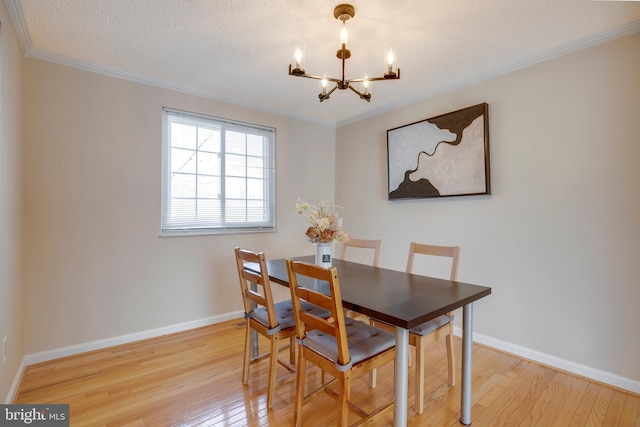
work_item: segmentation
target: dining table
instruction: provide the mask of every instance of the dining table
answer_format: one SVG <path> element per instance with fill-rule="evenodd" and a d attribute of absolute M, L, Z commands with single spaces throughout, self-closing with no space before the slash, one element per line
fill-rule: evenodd
<path fill-rule="evenodd" d="M 491 294 L 491 287 L 483 286 L 372 266 L 333 258 L 331 266 L 337 268 L 343 307 L 395 326 L 396 344 L 394 394 L 394 427 L 406 426 L 408 405 L 409 330 L 437 317 L 462 307 L 462 365 L 460 422 L 465 425 L 471 425 L 472 368 L 473 302 Z M 266 260 L 269 278 L 272 282 L 289 287 L 289 279 L 285 259 Z M 310 280 L 301 282 L 300 286 L 313 287 L 328 294 L 328 284 Z M 314 264 L 315 256 L 293 257 L 293 259 Z M 244 267 L 251 269 L 251 265 Z"/>

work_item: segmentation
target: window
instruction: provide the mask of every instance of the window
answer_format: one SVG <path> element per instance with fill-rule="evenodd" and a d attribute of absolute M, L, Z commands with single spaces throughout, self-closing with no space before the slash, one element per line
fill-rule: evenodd
<path fill-rule="evenodd" d="M 275 230 L 275 129 L 183 112 L 164 108 L 163 113 L 162 224 L 162 235 L 201 234 Z"/>

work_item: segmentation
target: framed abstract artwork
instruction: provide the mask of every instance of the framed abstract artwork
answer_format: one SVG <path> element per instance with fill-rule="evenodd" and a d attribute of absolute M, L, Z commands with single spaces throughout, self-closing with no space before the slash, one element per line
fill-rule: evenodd
<path fill-rule="evenodd" d="M 490 194 L 489 144 L 488 123 L 488 103 L 484 103 L 392 129 L 387 131 L 388 165 L 388 199 L 426 198 Z"/>

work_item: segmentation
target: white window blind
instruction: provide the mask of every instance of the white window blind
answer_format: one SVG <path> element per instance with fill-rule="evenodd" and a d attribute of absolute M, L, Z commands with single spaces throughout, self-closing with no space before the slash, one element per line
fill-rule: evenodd
<path fill-rule="evenodd" d="M 194 114 L 165 108 L 163 112 L 162 221 L 162 235 L 220 233 L 275 230 L 275 129 Z"/>

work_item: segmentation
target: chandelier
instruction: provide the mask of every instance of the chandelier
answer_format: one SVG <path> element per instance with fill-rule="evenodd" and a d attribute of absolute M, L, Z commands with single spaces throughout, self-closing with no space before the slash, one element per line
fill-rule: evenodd
<path fill-rule="evenodd" d="M 343 27 L 340 34 L 341 46 L 337 51 L 336 56 L 342 63 L 342 78 L 322 77 L 308 74 L 301 67 L 302 57 L 302 53 L 300 49 L 296 49 L 295 54 L 295 67 L 289 66 L 289 75 L 319 80 L 322 82 L 322 91 L 318 96 L 320 102 L 329 99 L 330 95 L 337 89 L 344 90 L 349 89 L 356 93 L 363 100 L 370 102 L 371 96 L 369 92 L 369 85 L 371 81 L 390 80 L 396 80 L 400 78 L 400 68 L 395 73 L 393 70 L 393 64 L 394 58 L 393 51 L 390 49 L 387 55 L 387 70 L 382 77 L 366 77 L 355 79 L 345 79 L 345 61 L 351 57 L 351 52 L 346 47 L 348 32 L 347 34 L 346 23 L 355 16 L 355 8 L 349 4 L 340 4 L 334 8 L 334 17 L 343 23 Z M 351 84 L 360 82 L 363 86 L 361 91 L 357 89 Z M 332 82 L 336 85 L 327 92 L 328 82 Z"/>

